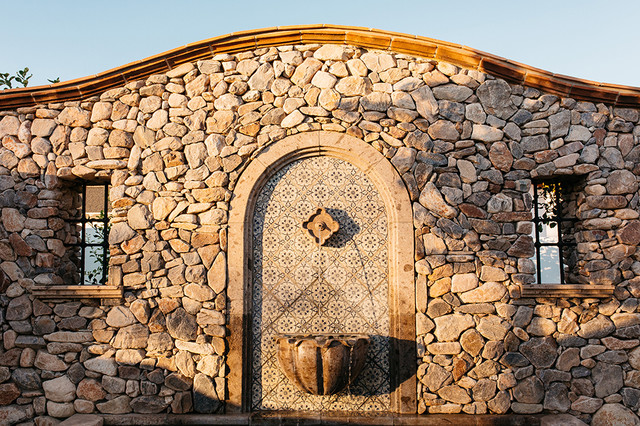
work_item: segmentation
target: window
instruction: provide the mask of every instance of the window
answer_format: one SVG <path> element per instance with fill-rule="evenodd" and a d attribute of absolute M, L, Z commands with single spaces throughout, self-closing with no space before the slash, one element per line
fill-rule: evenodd
<path fill-rule="evenodd" d="M 42 300 L 71 299 L 101 299 L 103 304 L 115 304 L 122 298 L 123 291 L 121 285 L 107 285 L 110 250 L 108 242 L 109 222 L 111 210 L 108 198 L 110 188 L 108 184 L 92 183 L 76 183 L 70 186 L 65 185 L 59 189 L 58 196 L 59 217 L 51 219 L 48 224 L 53 235 L 51 247 L 55 254 L 50 282 L 45 282 L 31 287 L 31 295 Z"/>
<path fill-rule="evenodd" d="M 533 259 L 536 269 L 536 282 L 540 284 L 553 284 L 576 283 L 580 282 L 575 270 L 577 264 L 576 241 L 575 235 L 577 222 L 576 213 L 576 191 L 573 191 L 574 184 L 570 180 L 534 181 L 533 190 L 533 223 L 533 236 L 535 247 L 535 255 Z"/>
<path fill-rule="evenodd" d="M 109 248 L 108 239 L 110 204 L 108 198 L 109 184 L 88 184 L 82 183 L 74 200 L 75 214 L 69 220 L 71 227 L 68 243 L 70 254 L 70 259 L 76 267 L 71 276 L 73 284 L 88 285 L 102 285 L 106 284 L 109 259 Z"/>

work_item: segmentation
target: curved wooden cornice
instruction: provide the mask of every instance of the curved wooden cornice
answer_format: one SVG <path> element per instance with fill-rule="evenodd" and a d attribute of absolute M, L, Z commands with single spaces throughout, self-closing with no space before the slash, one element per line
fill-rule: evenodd
<path fill-rule="evenodd" d="M 640 107 L 640 88 L 636 87 L 595 82 L 552 73 L 461 45 L 418 36 L 361 27 L 326 25 L 303 25 L 297 26 L 274 27 L 233 33 L 190 44 L 135 62 L 124 65 L 95 75 L 49 85 L 5 90 L 0 93 L 0 109 L 6 109 L 31 106 L 39 104 L 83 99 L 146 77 L 153 74 L 163 73 L 183 63 L 210 58 L 215 54 L 240 52 L 260 48 L 287 45 L 325 43 L 354 45 L 359 47 L 391 51 L 444 61 L 469 69 L 475 69 L 504 79 L 510 82 L 540 89 L 546 92 L 585 101 L 599 102 L 622 107 Z"/>

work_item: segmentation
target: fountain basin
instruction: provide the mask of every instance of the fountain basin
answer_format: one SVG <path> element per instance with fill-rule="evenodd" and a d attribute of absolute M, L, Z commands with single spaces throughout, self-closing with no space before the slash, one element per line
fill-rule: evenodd
<path fill-rule="evenodd" d="M 276 336 L 277 348 L 277 356 L 280 368 L 288 379 L 298 388 L 303 391 L 315 395 L 329 395 L 337 393 L 355 381 L 365 364 L 367 351 L 370 341 L 369 336 L 362 334 L 327 334 L 321 333 L 309 334 L 281 334 Z"/>

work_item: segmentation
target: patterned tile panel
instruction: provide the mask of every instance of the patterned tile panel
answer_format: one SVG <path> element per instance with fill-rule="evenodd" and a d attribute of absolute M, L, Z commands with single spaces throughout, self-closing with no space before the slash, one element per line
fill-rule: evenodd
<path fill-rule="evenodd" d="M 282 169 L 269 180 L 260 193 L 253 218 L 253 248 L 252 373 L 252 410 L 371 411 L 386 411 L 390 409 L 389 352 L 387 221 L 384 206 L 375 187 L 359 169 L 347 162 L 329 157 L 313 157 L 292 163 Z M 337 395 L 315 396 L 301 392 L 282 374 L 277 363 L 274 338 L 277 334 L 298 332 L 347 333 L 366 333 L 372 337 L 366 365 L 355 384 Z M 319 248 L 301 226 L 318 207 L 324 207 L 340 225 L 340 230 Z"/>

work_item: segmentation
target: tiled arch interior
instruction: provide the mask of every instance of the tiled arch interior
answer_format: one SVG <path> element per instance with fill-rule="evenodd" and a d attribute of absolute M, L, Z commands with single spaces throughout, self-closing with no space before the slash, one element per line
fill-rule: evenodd
<path fill-rule="evenodd" d="M 318 156 L 295 161 L 282 168 L 263 187 L 257 199 L 253 220 L 253 307 L 251 315 L 252 345 L 252 410 L 346 410 L 387 411 L 390 407 L 389 362 L 389 341 L 387 223 L 385 208 L 376 188 L 360 169 L 343 160 L 322 156 Z M 356 383 L 338 395 L 328 396 L 312 396 L 298 391 L 279 370 L 275 354 L 275 334 L 293 332 L 367 333 L 372 337 L 366 366 Z M 340 223 L 340 230 L 321 247 L 317 246 L 301 226 L 318 207 L 323 207 Z"/>

